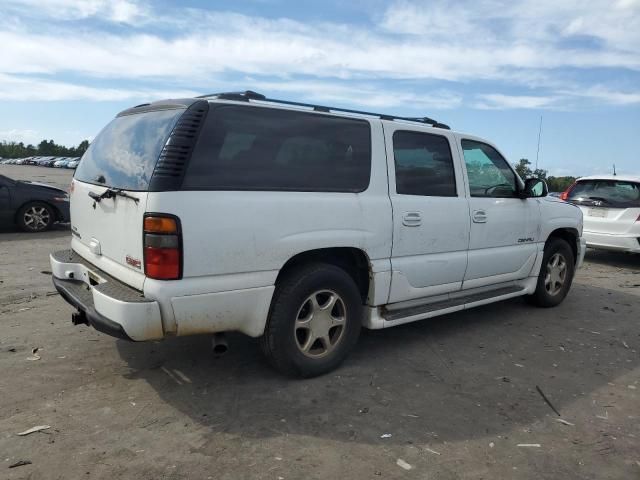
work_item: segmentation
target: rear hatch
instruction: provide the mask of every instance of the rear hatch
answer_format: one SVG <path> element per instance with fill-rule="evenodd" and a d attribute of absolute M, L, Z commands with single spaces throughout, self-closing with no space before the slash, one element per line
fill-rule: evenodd
<path fill-rule="evenodd" d="M 83 157 L 75 173 L 70 190 L 72 241 L 72 248 L 83 257 L 107 273 L 136 289 L 141 290 L 145 279 L 143 261 L 143 218 L 146 208 L 149 184 L 161 152 L 177 121 L 185 110 L 183 106 L 158 110 L 120 115 L 107 125 L 94 140 Z"/>
<path fill-rule="evenodd" d="M 571 190 L 568 195 L 567 201 L 579 206 L 584 216 L 584 229 L 589 232 L 607 234 L 628 234 L 633 230 L 640 215 L 640 183 L 629 181 L 622 181 L 610 179 L 590 179 L 578 181 Z"/>

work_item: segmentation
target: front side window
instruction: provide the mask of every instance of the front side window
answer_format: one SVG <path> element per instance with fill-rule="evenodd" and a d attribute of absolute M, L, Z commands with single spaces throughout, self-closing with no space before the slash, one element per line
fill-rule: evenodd
<path fill-rule="evenodd" d="M 182 189 L 229 190 L 301 191 L 335 192 L 363 192 L 369 185 L 371 165 L 371 142 L 369 121 L 279 109 L 238 106 L 220 106 L 210 111 L 198 145 L 187 170 Z"/>
<path fill-rule="evenodd" d="M 393 135 L 393 143 L 396 180 L 396 190 L 398 194 L 427 196 L 456 196 L 456 187 L 454 167 L 449 142 L 445 136 L 409 131 L 396 131 Z"/>
<path fill-rule="evenodd" d="M 505 159 L 491 146 L 481 142 L 463 139 L 461 143 L 462 145 L 469 183 L 471 197 L 492 197 L 507 198 L 516 196 L 518 190 L 516 177 Z"/>

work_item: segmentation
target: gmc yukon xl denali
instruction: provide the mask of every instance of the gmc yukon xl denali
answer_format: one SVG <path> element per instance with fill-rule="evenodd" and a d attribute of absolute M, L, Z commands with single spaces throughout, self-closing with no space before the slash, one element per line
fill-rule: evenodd
<path fill-rule="evenodd" d="M 76 171 L 70 189 L 72 230 L 71 249 L 51 254 L 53 282 L 64 299 L 78 309 L 72 319 L 119 338 L 141 341 L 167 337 L 235 331 L 259 338 L 268 361 L 284 374 L 313 377 L 336 368 L 354 346 L 362 328 L 381 329 L 520 296 L 541 307 L 553 307 L 563 301 L 585 253 L 582 213 L 576 206 L 546 197 L 546 184 L 537 178 L 523 182 L 495 146 L 479 137 L 455 132 L 433 119 L 397 117 L 270 99 L 251 91 L 143 104 L 121 112 L 94 140 Z"/>

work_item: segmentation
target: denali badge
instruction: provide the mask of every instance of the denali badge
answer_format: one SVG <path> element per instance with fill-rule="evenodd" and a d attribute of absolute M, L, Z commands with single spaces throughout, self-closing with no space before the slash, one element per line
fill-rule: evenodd
<path fill-rule="evenodd" d="M 530 237 L 526 238 L 522 238 L 518 239 L 518 243 L 523 243 L 534 242 L 534 239 Z"/>
<path fill-rule="evenodd" d="M 138 269 L 141 269 L 141 260 L 130 257 L 132 256 L 127 255 L 126 258 L 126 263 Z"/>

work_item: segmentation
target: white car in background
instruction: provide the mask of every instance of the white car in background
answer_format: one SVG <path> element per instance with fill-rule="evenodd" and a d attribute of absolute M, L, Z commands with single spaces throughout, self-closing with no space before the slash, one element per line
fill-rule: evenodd
<path fill-rule="evenodd" d="M 584 216 L 584 235 L 588 247 L 592 248 L 640 253 L 640 176 L 622 176 L 605 175 L 582 177 L 564 193 L 561 198 L 580 207 Z"/>

